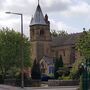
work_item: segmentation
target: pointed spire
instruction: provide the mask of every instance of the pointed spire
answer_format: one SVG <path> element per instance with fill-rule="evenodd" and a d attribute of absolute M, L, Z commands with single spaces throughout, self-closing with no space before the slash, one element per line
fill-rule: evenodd
<path fill-rule="evenodd" d="M 38 5 L 35 13 L 30 25 L 34 25 L 38 24 L 42 25 L 46 25 L 46 23 L 42 12 L 41 8 L 39 4 L 39 0 L 38 1 Z"/>

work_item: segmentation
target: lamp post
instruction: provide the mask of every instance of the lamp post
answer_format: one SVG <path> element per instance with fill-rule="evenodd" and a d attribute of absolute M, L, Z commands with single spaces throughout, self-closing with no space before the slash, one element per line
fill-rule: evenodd
<path fill-rule="evenodd" d="M 24 77 L 23 70 L 24 66 L 23 59 L 23 14 L 19 13 L 9 12 L 5 12 L 8 14 L 12 14 L 19 15 L 21 18 L 21 47 L 20 45 L 21 49 L 19 50 L 21 50 L 20 55 L 21 53 L 21 87 L 24 88 Z"/>

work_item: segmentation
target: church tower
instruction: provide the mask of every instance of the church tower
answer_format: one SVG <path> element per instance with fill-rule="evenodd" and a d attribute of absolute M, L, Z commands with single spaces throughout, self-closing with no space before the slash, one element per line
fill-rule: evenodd
<path fill-rule="evenodd" d="M 39 4 L 39 1 L 35 12 L 34 17 L 32 17 L 30 25 L 30 39 L 32 47 L 32 60 L 36 59 L 36 60 L 40 61 L 43 57 L 44 56 L 52 57 L 51 56 L 51 40 L 52 42 L 50 31 L 50 21 L 49 23 L 47 13 L 44 18 L 41 8 Z"/>

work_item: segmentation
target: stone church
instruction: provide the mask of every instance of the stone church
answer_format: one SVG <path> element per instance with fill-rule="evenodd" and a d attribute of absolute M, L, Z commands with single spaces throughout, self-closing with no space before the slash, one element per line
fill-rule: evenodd
<path fill-rule="evenodd" d="M 54 67 L 53 58 L 58 57 L 61 55 L 63 59 L 64 64 L 68 67 L 71 67 L 72 65 L 75 61 L 77 59 L 81 56 L 80 55 L 75 49 L 75 45 L 76 39 L 79 35 L 80 34 L 70 34 L 67 36 L 62 36 L 52 37 L 51 33 L 50 32 L 50 21 L 48 20 L 48 16 L 47 14 L 44 16 L 40 6 L 39 3 L 38 3 L 35 13 L 31 20 L 30 27 L 30 39 L 32 47 L 32 51 L 31 49 L 32 55 L 32 60 L 36 60 L 35 59 L 40 63 L 41 67 L 42 74 L 43 73 L 53 73 L 54 69 Z"/>

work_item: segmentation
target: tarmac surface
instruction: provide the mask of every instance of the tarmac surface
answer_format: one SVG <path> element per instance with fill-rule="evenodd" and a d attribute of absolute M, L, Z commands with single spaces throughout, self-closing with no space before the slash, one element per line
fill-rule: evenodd
<path fill-rule="evenodd" d="M 20 87 L 16 87 L 4 85 L 0 85 L 0 90 L 78 90 L 76 89 L 79 87 L 75 86 L 70 87 L 72 86 L 66 86 L 54 87 L 26 87 L 22 88 Z"/>

